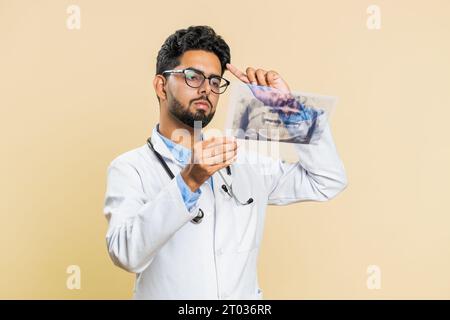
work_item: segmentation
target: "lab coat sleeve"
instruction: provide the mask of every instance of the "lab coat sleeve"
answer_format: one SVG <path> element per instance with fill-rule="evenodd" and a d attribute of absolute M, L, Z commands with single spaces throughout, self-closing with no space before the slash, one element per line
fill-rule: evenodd
<path fill-rule="evenodd" d="M 304 201 L 325 201 L 334 197 L 347 187 L 347 178 L 343 164 L 337 152 L 333 139 L 329 125 L 325 120 L 319 129 L 320 137 L 315 144 L 295 144 L 294 147 L 299 156 L 299 161 L 295 163 L 288 163 L 282 160 L 272 161 L 270 173 L 265 177 L 268 184 L 268 204 L 277 205 L 283 205 L 295 202 Z"/>
<path fill-rule="evenodd" d="M 197 205 L 188 212 L 175 178 L 172 180 L 150 199 L 144 192 L 140 176 L 132 164 L 122 160 L 112 162 L 107 171 L 107 188 L 105 197 L 104 212 L 109 223 L 106 239 L 108 251 L 111 258 L 116 265 L 130 272 L 139 273 L 149 265 L 158 251 L 171 237 L 178 230 L 185 224 L 195 217 Z"/>

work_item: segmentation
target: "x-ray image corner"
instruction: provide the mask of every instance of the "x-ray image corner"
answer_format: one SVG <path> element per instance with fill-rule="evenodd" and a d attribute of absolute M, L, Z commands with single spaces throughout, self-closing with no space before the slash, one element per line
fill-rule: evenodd
<path fill-rule="evenodd" d="M 330 114 L 334 108 L 336 103 L 336 98 L 334 97 L 292 92 L 289 100 L 279 98 L 279 93 L 275 90 L 267 87 L 263 90 L 273 98 L 269 100 L 259 99 L 252 93 L 265 87 L 240 84 L 233 86 L 230 100 L 228 108 L 229 112 L 227 128 L 236 138 L 243 139 L 270 141 L 297 144 L 316 144 L 319 140 L 329 120 Z"/>
<path fill-rule="evenodd" d="M 276 90 L 289 96 L 290 88 L 280 74 L 268 68 L 247 67 L 245 72 L 231 63 L 230 48 L 223 38 L 209 26 L 192 26 L 176 31 L 167 38 L 158 52 L 153 86 L 157 100 L 151 107 L 159 111 L 159 119 L 147 136 L 142 138 L 143 145 L 122 153 L 112 160 L 107 170 L 107 183 L 103 211 L 108 223 L 106 238 L 107 249 L 113 263 L 122 269 L 136 274 L 133 299 L 263 299 L 263 291 L 258 279 L 257 264 L 264 232 L 266 210 L 269 205 L 290 205 L 307 201 L 328 201 L 340 194 L 347 187 L 347 176 L 328 125 L 323 126 L 323 132 L 314 144 L 297 144 L 298 161 L 294 163 L 265 158 L 255 162 L 238 144 L 236 137 L 224 136 L 205 137 L 204 130 L 213 118 L 220 98 L 231 83 L 226 77 L 234 77 L 235 81 L 267 88 L 254 91 L 254 97 L 265 105 L 270 104 L 270 90 Z M 286 108 L 298 107 L 305 123 L 311 127 L 319 127 L 322 113 L 309 108 L 307 102 L 299 105 L 290 97 L 287 104 L 276 105 L 289 113 Z M 300 119 L 286 117 L 281 120 L 285 125 Z M 293 125 L 289 129 L 294 136 L 299 128 Z M 298 204 L 298 211 L 307 210 Z M 294 245 L 286 250 L 296 250 Z M 270 166 L 268 171 L 259 169 Z"/>

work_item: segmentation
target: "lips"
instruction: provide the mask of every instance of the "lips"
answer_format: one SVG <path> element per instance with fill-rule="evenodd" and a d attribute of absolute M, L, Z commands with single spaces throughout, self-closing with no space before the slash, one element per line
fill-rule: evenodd
<path fill-rule="evenodd" d="M 207 111 L 210 107 L 208 102 L 204 101 L 198 101 L 194 103 L 198 109 L 203 109 L 201 110 Z"/>

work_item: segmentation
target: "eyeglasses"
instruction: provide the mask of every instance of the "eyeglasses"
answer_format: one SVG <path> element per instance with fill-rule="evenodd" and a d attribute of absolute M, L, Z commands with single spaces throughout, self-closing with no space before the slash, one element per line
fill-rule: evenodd
<path fill-rule="evenodd" d="M 207 78 L 202 71 L 192 68 L 185 68 L 187 69 L 173 70 L 167 70 L 162 72 L 162 74 L 183 73 L 185 78 L 185 81 L 187 85 L 193 88 L 197 88 L 201 87 L 206 79 L 208 79 L 212 92 L 217 93 L 215 94 L 220 94 L 224 93 L 230 83 L 230 81 L 216 75 L 212 75 Z"/>

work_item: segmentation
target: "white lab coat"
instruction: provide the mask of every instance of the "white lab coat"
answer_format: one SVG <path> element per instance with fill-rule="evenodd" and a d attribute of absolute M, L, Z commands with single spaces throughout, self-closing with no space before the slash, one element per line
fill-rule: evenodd
<path fill-rule="evenodd" d="M 217 171 L 213 176 L 214 195 L 208 183 L 201 186 L 202 193 L 195 207 L 189 212 L 186 207 L 175 179 L 171 180 L 153 153 L 146 144 L 119 156 L 111 162 L 108 172 L 104 211 L 109 223 L 106 239 L 109 255 L 116 265 L 130 272 L 136 273 L 134 299 L 263 299 L 257 276 L 257 258 L 263 234 L 266 205 L 283 205 L 306 200 L 323 201 L 331 199 L 346 187 L 347 182 L 344 168 L 335 148 L 330 129 L 327 125 L 317 145 L 296 145 L 300 160 L 296 164 L 258 157 L 259 164 L 251 163 L 250 155 L 239 149 L 237 162 L 231 166 L 232 176 L 227 176 L 225 168 L 221 172 L 241 201 L 245 202 L 250 196 L 255 200 L 249 205 L 240 205 L 221 188 L 223 181 Z M 183 167 L 175 161 L 171 153 L 158 135 L 152 134 L 152 141 L 155 148 L 163 157 L 176 176 Z M 189 221 L 197 215 L 199 206 L 205 215 L 201 224 L 194 224 Z"/>

